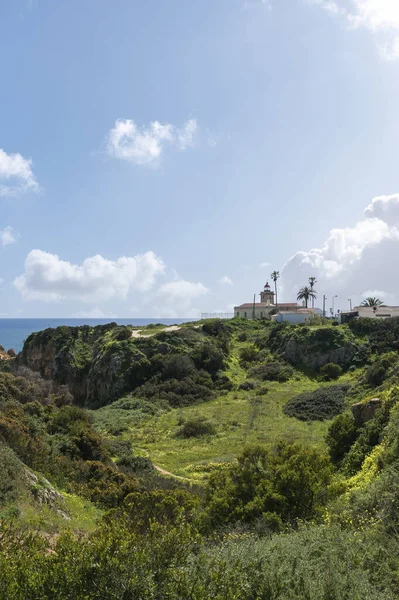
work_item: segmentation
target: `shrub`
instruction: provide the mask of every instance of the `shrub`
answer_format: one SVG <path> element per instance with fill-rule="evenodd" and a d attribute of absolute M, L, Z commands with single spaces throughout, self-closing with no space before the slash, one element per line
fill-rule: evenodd
<path fill-rule="evenodd" d="M 22 479 L 23 465 L 11 449 L 0 443 L 0 505 L 7 503 L 16 499 L 22 488 Z"/>
<path fill-rule="evenodd" d="M 336 385 L 334 386 L 324 386 L 312 392 L 308 392 L 295 397 L 287 402 L 283 409 L 284 413 L 291 417 L 295 417 L 303 421 L 321 420 L 330 419 L 343 411 L 345 404 L 345 395 L 349 386 Z"/>
<path fill-rule="evenodd" d="M 249 370 L 249 376 L 254 377 L 263 381 L 276 381 L 283 382 L 287 381 L 292 377 L 294 372 L 292 368 L 288 365 L 284 363 L 275 361 L 273 362 L 267 362 L 258 366 L 254 367 Z"/>
<path fill-rule="evenodd" d="M 129 455 L 131 456 L 123 456 L 116 461 L 116 465 L 122 472 L 127 473 L 133 473 L 138 475 L 150 473 L 155 471 L 154 467 L 150 459 L 144 457 Z"/>
<path fill-rule="evenodd" d="M 253 381 L 248 380 L 243 382 L 238 386 L 238 390 L 249 391 L 255 389 L 256 385 L 257 384 Z"/>
<path fill-rule="evenodd" d="M 356 427 L 352 413 L 346 413 L 336 416 L 330 426 L 326 437 L 326 441 L 331 459 L 335 463 L 340 463 L 358 437 L 359 433 Z"/>
<path fill-rule="evenodd" d="M 314 449 L 306 448 L 298 444 L 289 444 L 281 442 L 271 451 L 259 446 L 247 448 L 230 468 L 212 472 L 206 489 L 204 525 L 216 527 L 237 521 L 252 522 L 266 515 L 268 520 L 276 520 L 269 514 L 276 515 L 285 521 L 312 517 L 327 500 L 327 487 L 331 478 L 331 470 L 327 456 Z"/>
<path fill-rule="evenodd" d="M 254 345 L 249 345 L 242 347 L 239 352 L 239 357 L 240 363 L 244 365 L 248 363 L 252 362 L 256 360 L 258 355 L 258 351 Z"/>
<path fill-rule="evenodd" d="M 179 429 L 176 434 L 176 437 L 188 438 L 197 437 L 201 437 L 207 435 L 212 435 L 216 434 L 216 429 L 214 425 L 210 422 L 200 418 L 195 419 L 191 419 L 185 422 Z"/>
<path fill-rule="evenodd" d="M 223 352 L 217 348 L 213 343 L 203 343 L 193 351 L 191 356 L 197 369 L 206 371 L 213 376 L 220 370 L 224 369 L 225 365 L 225 358 Z"/>
<path fill-rule="evenodd" d="M 321 367 L 319 372 L 322 377 L 327 381 L 334 380 L 338 379 L 341 375 L 342 373 L 342 369 L 339 365 L 332 363 L 328 363 Z"/>
<path fill-rule="evenodd" d="M 389 376 L 390 372 L 390 368 L 397 362 L 398 358 L 396 353 L 391 352 L 383 355 L 377 358 L 373 363 L 367 370 L 365 375 L 366 383 L 373 387 L 379 387 Z"/>
<path fill-rule="evenodd" d="M 194 363 L 188 356 L 179 354 L 174 354 L 164 358 L 163 365 L 162 379 L 174 379 L 181 380 L 191 375 L 191 374 L 195 369 Z"/>
<path fill-rule="evenodd" d="M 163 382 L 151 381 L 136 390 L 137 395 L 157 402 L 162 401 L 174 407 L 181 406 L 185 406 L 209 400 L 213 397 L 213 392 L 206 386 L 196 382 L 190 377 L 181 380 L 171 379 Z"/>

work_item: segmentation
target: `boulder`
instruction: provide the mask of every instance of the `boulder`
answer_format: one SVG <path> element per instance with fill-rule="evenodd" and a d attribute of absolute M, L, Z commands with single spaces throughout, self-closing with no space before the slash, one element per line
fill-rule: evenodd
<path fill-rule="evenodd" d="M 355 404 L 351 406 L 351 410 L 353 415 L 356 426 L 361 426 L 370 420 L 374 418 L 377 410 L 382 407 L 382 401 L 378 398 L 374 398 L 366 402 L 360 402 Z"/>

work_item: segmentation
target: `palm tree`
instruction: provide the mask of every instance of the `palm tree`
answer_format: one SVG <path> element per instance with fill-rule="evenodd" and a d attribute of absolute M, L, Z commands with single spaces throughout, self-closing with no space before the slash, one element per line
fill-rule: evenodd
<path fill-rule="evenodd" d="M 278 303 L 277 298 L 278 300 L 277 291 L 277 281 L 280 277 L 280 273 L 277 271 L 273 271 L 271 275 L 271 278 L 274 282 L 275 290 L 275 303 L 276 307 Z"/>
<path fill-rule="evenodd" d="M 379 299 L 375 297 L 369 297 L 367 298 L 361 302 L 361 306 L 370 307 L 375 307 L 384 306 L 383 302 Z"/>
<path fill-rule="evenodd" d="M 310 288 L 313 292 L 314 286 L 317 282 L 317 281 L 316 277 L 312 277 L 314 276 L 310 277 L 309 278 L 309 282 Z M 313 296 L 312 301 L 312 309 L 314 306 L 314 300 L 315 298 Z"/>
<path fill-rule="evenodd" d="M 297 300 L 305 300 L 305 305 L 307 309 L 308 307 L 308 303 L 309 299 L 313 299 L 317 298 L 317 294 L 315 290 L 307 286 L 303 286 L 299 291 L 297 296 Z"/>

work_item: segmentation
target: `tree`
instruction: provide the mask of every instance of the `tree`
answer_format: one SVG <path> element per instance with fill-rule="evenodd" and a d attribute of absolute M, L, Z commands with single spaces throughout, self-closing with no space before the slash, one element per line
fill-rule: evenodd
<path fill-rule="evenodd" d="M 375 297 L 369 297 L 362 301 L 361 306 L 372 307 L 376 307 L 383 306 L 383 302 L 379 299 Z"/>
<path fill-rule="evenodd" d="M 317 294 L 315 290 L 307 286 L 303 286 L 299 291 L 297 296 L 297 300 L 305 300 L 305 305 L 308 309 L 308 305 L 309 299 L 315 299 L 317 298 Z"/>
<path fill-rule="evenodd" d="M 278 303 L 277 286 L 277 281 L 280 277 L 280 273 L 277 271 L 273 271 L 271 275 L 271 279 L 274 281 L 275 291 L 275 301 L 276 307 Z"/>
<path fill-rule="evenodd" d="M 311 290 L 313 291 L 314 287 L 314 286 L 317 282 L 317 281 L 316 277 L 312 276 L 313 277 L 309 277 L 309 285 Z M 314 299 L 316 298 L 312 298 L 312 307 L 314 307 Z"/>

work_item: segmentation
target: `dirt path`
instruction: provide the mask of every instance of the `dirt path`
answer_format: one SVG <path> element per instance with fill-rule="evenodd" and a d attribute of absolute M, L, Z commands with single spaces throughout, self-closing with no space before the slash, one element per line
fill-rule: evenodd
<path fill-rule="evenodd" d="M 169 476 L 174 478 L 177 479 L 189 481 L 195 481 L 187 477 L 181 476 L 176 475 L 156 465 L 153 465 L 156 470 L 163 475 Z"/>
<path fill-rule="evenodd" d="M 132 333 L 132 337 L 134 338 L 147 337 L 151 337 L 161 332 L 170 332 L 177 331 L 181 329 L 181 326 L 174 325 L 172 326 L 165 327 L 162 329 L 157 330 L 153 333 L 144 332 L 141 330 L 133 330 Z"/>
<path fill-rule="evenodd" d="M 132 337 L 135 338 L 144 338 L 151 337 L 161 332 L 171 332 L 180 330 L 183 327 L 176 325 L 171 325 L 173 326 L 168 326 L 151 333 L 140 330 L 133 330 L 132 333 Z M 197 329 L 201 326 L 195 326 L 194 324 L 193 328 Z"/>

